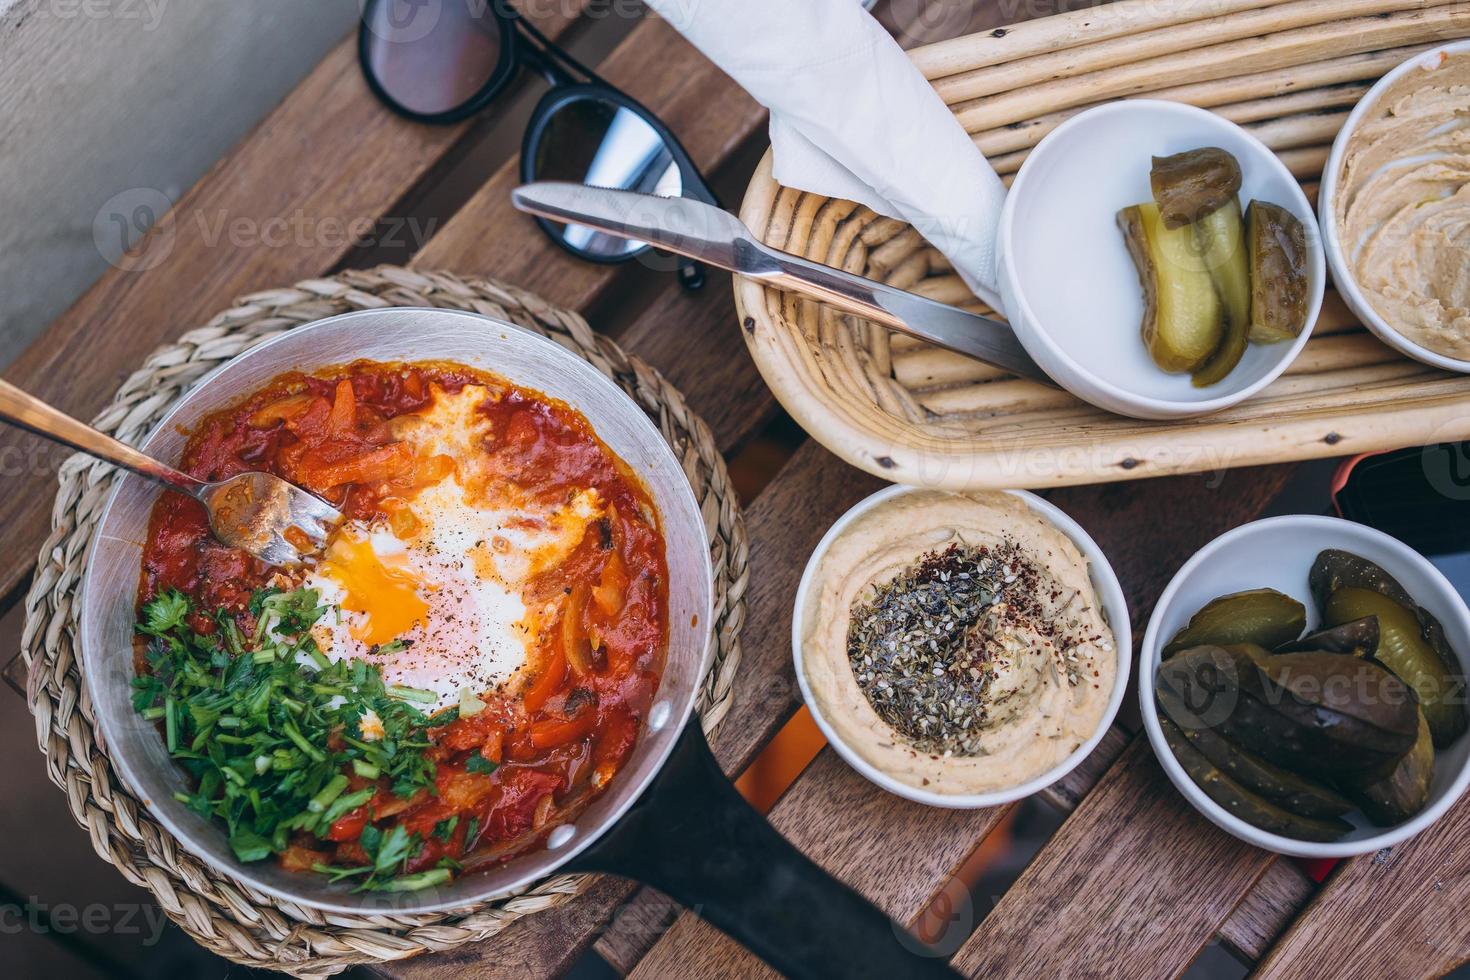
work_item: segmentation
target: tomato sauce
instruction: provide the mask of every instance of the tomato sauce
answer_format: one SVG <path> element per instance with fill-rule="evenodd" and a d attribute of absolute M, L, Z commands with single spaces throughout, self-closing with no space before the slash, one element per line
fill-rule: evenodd
<path fill-rule="evenodd" d="M 561 608 L 557 624 L 534 639 L 519 684 L 482 694 L 485 710 L 430 729 L 437 795 L 422 791 L 405 801 L 382 782 L 370 803 L 338 819 L 323 840 L 299 833 L 280 860 L 287 868 L 366 863 L 358 838 L 369 823 L 385 830 L 398 822 L 425 842 L 406 870 L 432 867 L 444 857 L 474 862 L 509 858 L 538 842 L 550 827 L 570 817 L 608 784 L 628 756 L 658 684 L 667 636 L 667 568 L 654 505 L 639 480 L 596 435 L 586 419 L 564 403 L 482 372 L 444 363 L 387 364 L 359 362 L 318 375 L 285 375 L 236 406 L 208 417 L 192 432 L 180 467 L 202 480 L 219 480 L 251 469 L 270 472 L 317 492 L 354 520 L 394 522 L 405 493 L 443 477 L 444 460 L 415 458 L 393 437 L 391 419 L 427 408 L 433 385 L 451 394 L 472 383 L 491 390 L 477 410 L 488 418 L 490 435 L 481 449 L 491 472 L 534 499 L 564 499 L 574 491 L 594 487 L 605 505 L 603 515 L 559 565 L 538 574 L 526 585 L 525 606 L 553 601 Z M 173 587 L 195 599 L 194 629 L 207 635 L 217 629 L 213 611 L 223 609 L 248 632 L 254 627 L 248 600 L 271 581 L 274 570 L 212 538 L 203 507 L 193 499 L 169 491 L 152 511 L 143 560 L 139 604 Z M 499 765 L 493 772 L 469 771 L 476 755 Z M 375 785 L 374 781 L 351 775 L 352 791 Z"/>

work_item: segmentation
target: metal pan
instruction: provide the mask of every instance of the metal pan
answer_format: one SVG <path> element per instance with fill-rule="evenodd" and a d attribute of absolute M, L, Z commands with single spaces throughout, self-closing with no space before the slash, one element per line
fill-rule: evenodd
<path fill-rule="evenodd" d="M 793 977 L 951 975 L 941 960 L 916 954 L 921 945 L 879 911 L 803 857 L 743 802 L 715 763 L 698 724 L 689 723 L 711 655 L 712 572 L 703 518 L 678 460 L 639 406 L 590 365 L 550 341 L 506 322 L 457 311 L 395 308 L 351 313 L 294 329 L 239 356 L 202 379 L 158 425 L 141 448 L 163 460 L 178 460 L 191 427 L 205 415 L 230 406 L 283 372 L 315 370 L 356 360 L 449 360 L 490 371 L 564 401 L 584 414 L 607 445 L 642 478 L 657 508 L 667 546 L 670 634 L 662 682 L 634 751 L 612 784 L 573 823 L 551 832 L 549 846 L 435 889 L 404 894 L 352 893 L 350 884 L 329 885 L 319 876 L 287 872 L 268 862 L 245 865 L 235 859 L 220 827 L 176 802 L 173 793 L 189 788 L 156 730 L 131 709 L 132 630 L 147 518 L 159 490 L 139 478 L 124 474 L 105 505 L 83 581 L 80 624 L 84 676 L 102 737 L 118 775 L 189 852 L 254 888 L 291 903 L 348 914 L 411 914 L 462 909 L 522 889 L 557 871 L 605 871 L 645 881 L 690 907 Z"/>

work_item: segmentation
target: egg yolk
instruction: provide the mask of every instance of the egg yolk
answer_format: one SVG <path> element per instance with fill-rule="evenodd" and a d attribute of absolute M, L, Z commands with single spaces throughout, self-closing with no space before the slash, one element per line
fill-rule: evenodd
<path fill-rule="evenodd" d="M 331 544 L 319 568 L 322 574 L 340 586 L 344 594 L 340 604 L 342 609 L 363 614 L 351 627 L 353 637 L 369 645 L 385 644 L 407 632 L 428 616 L 429 604 L 419 595 L 416 580 L 408 569 L 388 566 L 374 550 L 371 540 L 340 534 Z"/>

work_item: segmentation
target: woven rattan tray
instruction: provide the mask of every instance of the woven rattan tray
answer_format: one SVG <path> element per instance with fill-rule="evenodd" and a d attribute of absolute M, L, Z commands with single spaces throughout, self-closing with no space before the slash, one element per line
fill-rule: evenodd
<path fill-rule="evenodd" d="M 1110 415 L 1060 391 L 1004 376 L 995 369 L 746 280 L 738 280 L 736 299 L 750 352 L 779 400 L 812 435 L 848 462 L 889 480 L 954 487 L 1029 487 L 1096 482 L 1330 456 L 1470 437 L 1470 377 L 1442 372 L 1405 359 L 1364 331 L 1334 292 L 1329 292 L 1312 339 L 1289 371 L 1258 396 L 1225 412 L 1189 421 L 1143 422 Z M 1330 145 L 1351 107 L 1377 78 L 1414 53 L 1446 40 L 1470 36 L 1470 3 L 1460 0 L 1124 0 L 924 47 L 912 56 L 1002 176 L 1009 179 L 1039 139 L 1077 111 L 1110 99 L 1144 96 L 1202 105 L 1246 127 L 1280 155 L 1313 200 Z M 749 185 L 740 216 L 768 244 L 955 304 L 983 310 L 940 255 L 911 228 L 854 204 L 782 187 L 773 180 L 768 154 Z"/>
<path fill-rule="evenodd" d="M 386 961 L 453 947 L 495 935 L 517 919 L 561 904 L 587 889 L 589 875 L 558 874 L 515 896 L 452 913 L 405 916 L 331 916 L 257 893 L 183 850 L 119 781 L 95 732 L 75 647 L 77 598 L 85 551 L 116 471 L 84 456 L 73 456 L 62 467 L 52 532 L 41 552 L 36 577 L 27 598 L 22 653 L 31 669 L 28 697 L 51 779 L 64 789 L 74 817 L 87 829 L 97 852 L 132 882 L 150 890 L 172 920 L 207 948 L 237 962 L 314 977 L 335 973 L 351 965 Z M 454 308 L 504 318 L 549 337 L 596 366 L 646 409 L 683 464 L 705 516 L 715 570 L 714 662 L 697 702 L 706 731 L 712 731 L 729 708 L 740 655 L 739 634 L 744 619 L 747 551 L 743 520 L 724 462 L 707 427 L 657 371 L 592 331 L 580 316 L 550 306 L 532 294 L 492 281 L 382 267 L 253 295 L 151 355 L 94 423 L 127 442 L 138 443 L 192 384 L 219 364 L 287 329 L 351 310 L 397 306 Z"/>

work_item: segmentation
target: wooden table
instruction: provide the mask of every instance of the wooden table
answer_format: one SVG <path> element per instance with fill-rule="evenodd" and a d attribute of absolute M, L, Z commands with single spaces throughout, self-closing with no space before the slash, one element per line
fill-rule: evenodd
<path fill-rule="evenodd" d="M 1120 722 L 1087 762 L 1044 798 L 1070 814 L 1018 881 L 977 924 L 957 871 L 1011 808 L 964 812 L 925 809 L 874 789 L 825 748 L 777 804 L 770 818 L 794 843 L 890 913 L 946 946 L 959 970 L 973 976 L 1178 974 L 1216 937 L 1267 976 L 1440 974 L 1470 958 L 1470 928 L 1460 911 L 1470 892 L 1470 803 L 1455 808 L 1435 828 L 1398 849 L 1344 862 L 1319 891 L 1292 862 L 1249 847 L 1212 828 L 1171 788 L 1135 726 Z M 75 414 L 88 418 L 155 345 L 173 338 L 248 291 L 387 260 L 509 280 L 573 309 L 664 372 L 708 421 L 726 452 L 734 456 L 779 413 L 745 352 L 734 318 L 729 280 L 717 273 L 695 294 L 635 264 L 614 268 L 575 261 L 557 249 L 507 201 L 517 174 L 494 110 L 479 120 L 440 129 L 407 123 L 379 107 L 360 80 L 351 40 L 344 40 L 254 131 L 179 201 L 170 220 L 174 244 L 163 262 L 143 271 L 111 270 L 29 348 L 5 375 Z M 751 580 L 741 680 L 715 749 L 728 773 L 741 772 L 799 706 L 789 653 L 790 604 L 800 569 L 830 521 L 880 484 L 807 441 L 748 502 Z M 639 977 L 752 975 L 770 971 L 701 921 L 632 883 L 606 878 L 582 899 L 519 923 L 494 941 L 385 968 L 394 977 L 556 976 L 592 947 L 621 972 Z M 764 143 L 764 111 L 661 21 L 619 18 L 621 6 L 566 0 L 553 13 L 532 13 L 546 33 L 593 50 L 624 34 L 600 61 L 599 72 L 647 104 L 677 132 L 727 204 L 736 204 Z M 1211 475 L 1058 490 L 1048 496 L 1086 527 L 1112 558 L 1141 633 L 1154 600 L 1179 564 L 1210 538 L 1261 513 L 1293 471 L 1279 466 Z M 0 593 L 9 608 L 22 597 L 47 520 L 60 453 L 6 428 L 0 442 L 9 480 L 0 501 Z M 893 0 L 878 12 L 907 46 L 1017 19 L 1017 5 Z M 336 234 L 212 243 L 219 216 L 254 221 L 300 213 L 312 223 L 372 219 L 380 229 L 433 230 L 426 240 L 353 247 Z M 1032 15 L 1054 12 L 1042 3 L 1022 5 Z"/>

